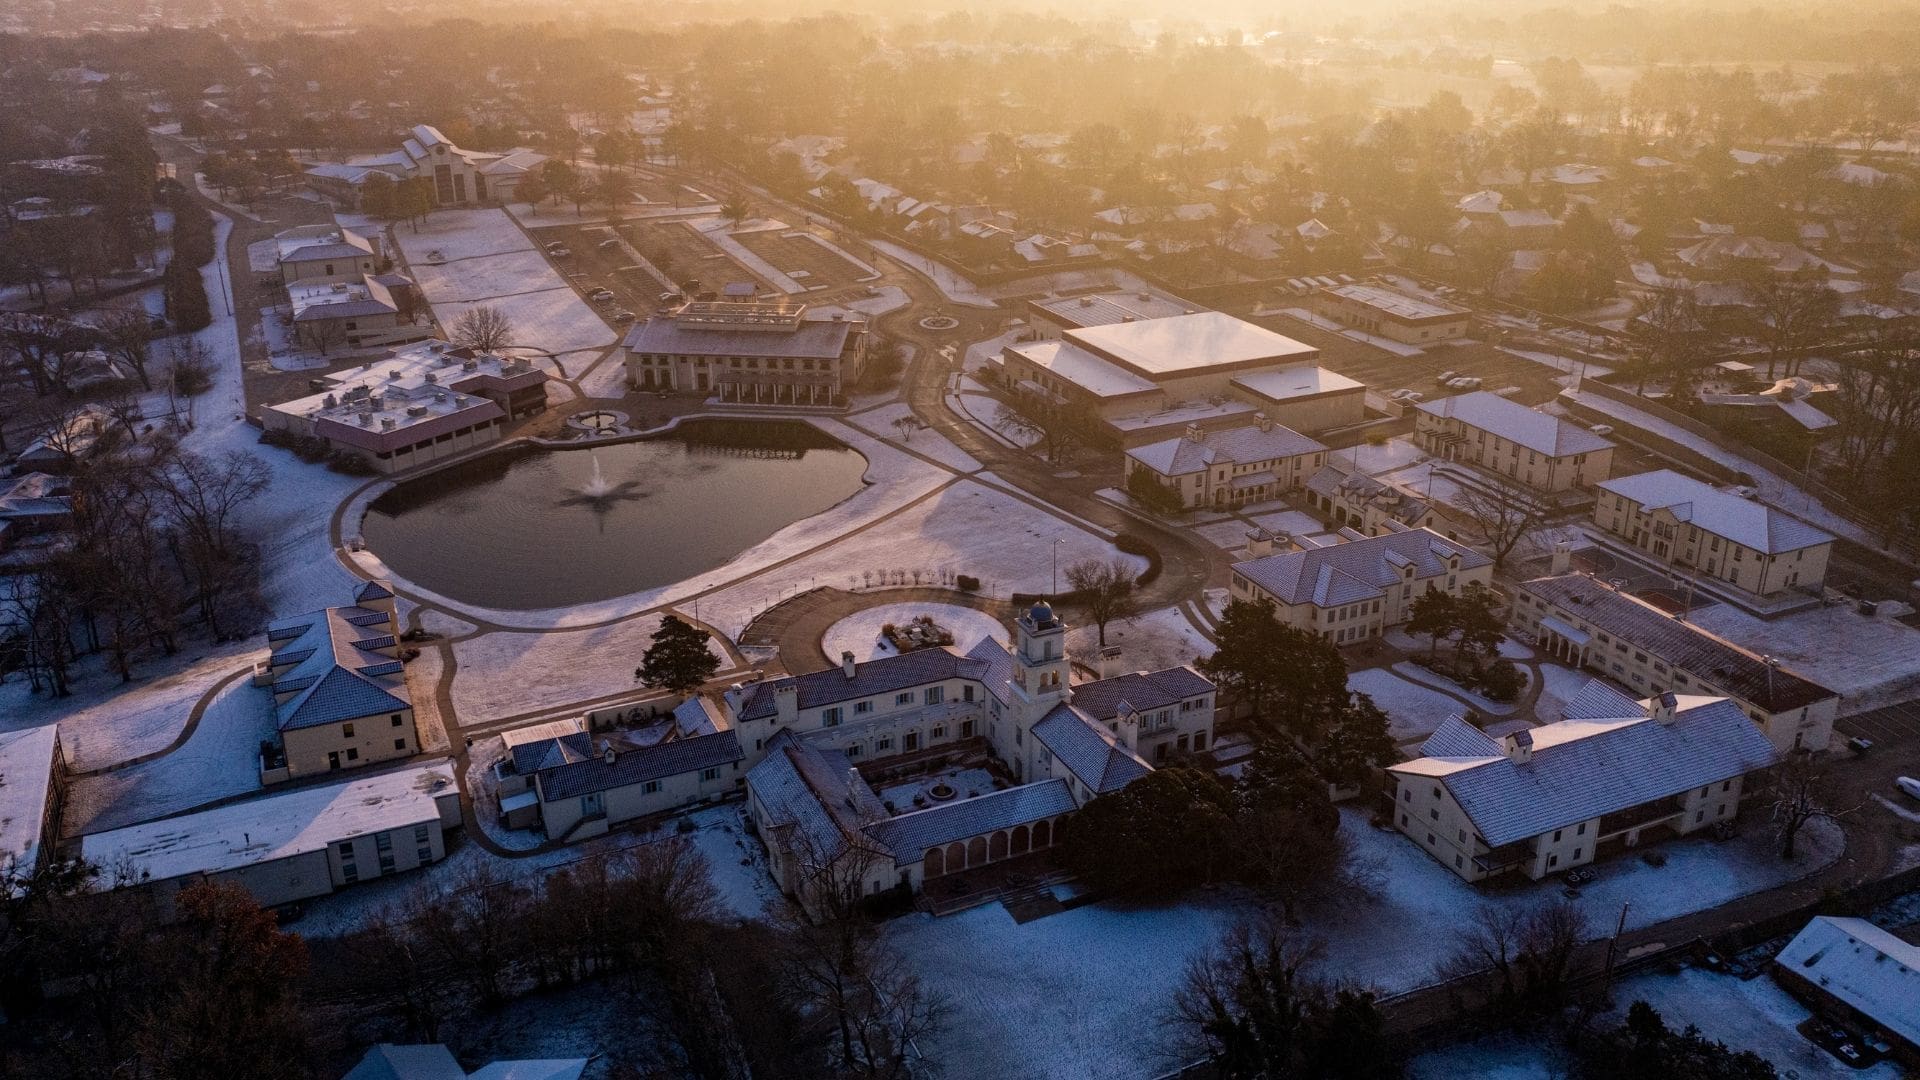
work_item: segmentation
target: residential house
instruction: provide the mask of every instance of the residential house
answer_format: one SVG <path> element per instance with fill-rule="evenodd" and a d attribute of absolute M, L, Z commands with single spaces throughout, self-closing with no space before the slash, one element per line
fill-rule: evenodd
<path fill-rule="evenodd" d="M 1465 461 L 1539 491 L 1553 493 L 1588 487 L 1610 476 L 1615 443 L 1565 419 L 1531 409 L 1490 392 L 1476 391 L 1417 404 L 1415 441 L 1424 451 L 1447 460 Z"/>
<path fill-rule="evenodd" d="M 1558 661 L 1605 675 L 1642 695 L 1669 691 L 1727 697 L 1739 705 L 1779 751 L 1827 749 L 1839 707 L 1839 695 L 1771 659 L 1752 652 L 1589 575 L 1562 573 L 1523 582 L 1514 594 L 1509 616 L 1518 636 Z"/>
<path fill-rule="evenodd" d="M 267 784 L 409 757 L 418 752 L 419 743 L 399 646 L 395 596 L 385 582 L 367 581 L 357 587 L 352 606 L 327 608 L 270 622 L 266 633 L 271 655 L 256 665 L 252 684 L 270 690 L 278 745 L 263 745 L 260 764 L 262 782 Z"/>
<path fill-rule="evenodd" d="M 381 239 L 377 232 L 364 234 L 342 226 L 323 224 L 297 227 L 277 233 L 273 239 L 275 257 L 282 285 L 290 286 L 298 282 L 357 282 L 378 273 L 383 260 Z"/>
<path fill-rule="evenodd" d="M 1592 518 L 1601 528 L 1664 563 L 1684 567 L 1757 596 L 1770 597 L 1792 590 L 1818 591 L 1823 583 L 1834 536 L 1761 502 L 1664 469 L 1602 482 Z"/>
<path fill-rule="evenodd" d="M 39 472 L 28 472 L 10 481 L 0 492 L 0 551 L 4 551 L 27 538 L 45 536 L 59 531 L 72 519 L 73 503 L 70 481 L 66 478 Z"/>
<path fill-rule="evenodd" d="M 402 313 L 402 306 L 382 279 L 369 274 L 356 281 L 300 281 L 287 286 L 293 332 L 299 343 L 324 352 L 339 344 L 349 349 L 366 349 L 406 344 L 434 337 L 434 328 L 429 324 L 417 323 Z"/>
<path fill-rule="evenodd" d="M 513 1060 L 495 1061 L 471 1073 L 466 1072 L 444 1044 L 399 1045 L 382 1042 L 369 1049 L 356 1066 L 343 1076 L 341 1080 L 579 1080 L 592 1060 L 588 1058 Z"/>
<path fill-rule="evenodd" d="M 1569 703 L 1569 718 L 1494 738 L 1458 717 L 1447 718 L 1422 745 L 1420 757 L 1387 767 L 1394 784 L 1394 825 L 1441 864 L 1471 883 L 1513 871 L 1538 880 L 1668 835 L 1683 835 L 1734 821 L 1751 776 L 1776 764 L 1780 755 L 1733 701 L 1727 698 L 1662 694 L 1640 703 L 1601 686 Z"/>
<path fill-rule="evenodd" d="M 1231 599 L 1271 601 L 1281 622 L 1316 633 L 1340 645 L 1379 637 L 1385 629 L 1408 620 L 1412 601 L 1430 589 L 1457 596 L 1472 584 L 1490 584 L 1493 560 L 1463 544 L 1449 540 L 1428 529 L 1416 528 L 1320 547 L 1275 554 L 1238 563 L 1231 568 Z"/>
<path fill-rule="evenodd" d="M 1124 454 L 1124 473 L 1129 480 L 1139 472 L 1179 495 L 1182 507 L 1237 506 L 1268 500 L 1300 487 L 1308 475 L 1325 464 L 1327 448 L 1319 442 L 1260 417 L 1251 425 L 1208 431 L 1192 425 L 1183 436 L 1129 449 Z"/>

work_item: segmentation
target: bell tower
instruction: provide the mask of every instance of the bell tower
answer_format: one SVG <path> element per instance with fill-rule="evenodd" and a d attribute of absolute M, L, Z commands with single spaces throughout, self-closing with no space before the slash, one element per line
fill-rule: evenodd
<path fill-rule="evenodd" d="M 1023 727 L 1029 727 L 1070 696 L 1069 664 L 1065 647 L 1066 625 L 1055 617 L 1049 604 L 1040 600 L 1017 620 L 1012 684 L 1015 721 Z"/>

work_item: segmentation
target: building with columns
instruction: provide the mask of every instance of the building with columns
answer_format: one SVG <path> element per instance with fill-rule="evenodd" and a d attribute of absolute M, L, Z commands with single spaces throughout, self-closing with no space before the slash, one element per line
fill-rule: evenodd
<path fill-rule="evenodd" d="M 1072 686 L 1065 625 L 1043 601 L 1019 617 L 1011 650 L 990 638 L 965 654 L 953 648 L 930 649 L 858 663 L 845 653 L 840 667 L 730 690 L 724 700 L 747 761 L 748 812 L 769 853 L 770 869 L 785 892 L 816 913 L 829 892 L 869 895 L 898 887 L 917 891 L 927 880 L 1051 847 L 1061 819 L 1094 797 L 1117 790 L 1161 764 L 1211 746 L 1215 703 L 1214 685 L 1189 666 L 1135 673 Z M 895 814 L 862 775 L 968 746 L 984 749 L 1013 775 L 1017 786 Z"/>
<path fill-rule="evenodd" d="M 858 382 L 866 359 L 869 337 L 865 322 L 839 313 L 810 313 L 805 305 L 787 300 L 689 302 L 634 324 L 623 341 L 628 385 L 632 389 L 702 394 L 731 403 L 777 405 L 831 405 L 841 403 L 849 387 Z"/>

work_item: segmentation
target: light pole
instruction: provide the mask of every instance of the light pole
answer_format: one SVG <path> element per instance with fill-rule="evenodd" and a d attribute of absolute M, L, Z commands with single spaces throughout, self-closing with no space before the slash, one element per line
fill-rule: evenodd
<path fill-rule="evenodd" d="M 1063 538 L 1056 538 L 1051 542 L 1052 574 L 1050 598 L 1057 596 L 1057 562 L 1058 546 L 1066 542 Z"/>

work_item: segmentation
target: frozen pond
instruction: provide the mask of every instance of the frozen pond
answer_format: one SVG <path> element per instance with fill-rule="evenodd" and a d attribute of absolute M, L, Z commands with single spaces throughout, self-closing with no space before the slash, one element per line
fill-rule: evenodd
<path fill-rule="evenodd" d="M 722 564 L 786 526 L 827 509 L 859 490 L 867 463 L 861 455 L 804 423 L 704 420 L 687 423 L 658 438 L 587 449 L 500 451 L 398 485 L 371 503 L 361 529 L 368 547 L 399 575 L 444 596 L 489 608 L 531 609 L 597 601 L 679 581 Z"/>

